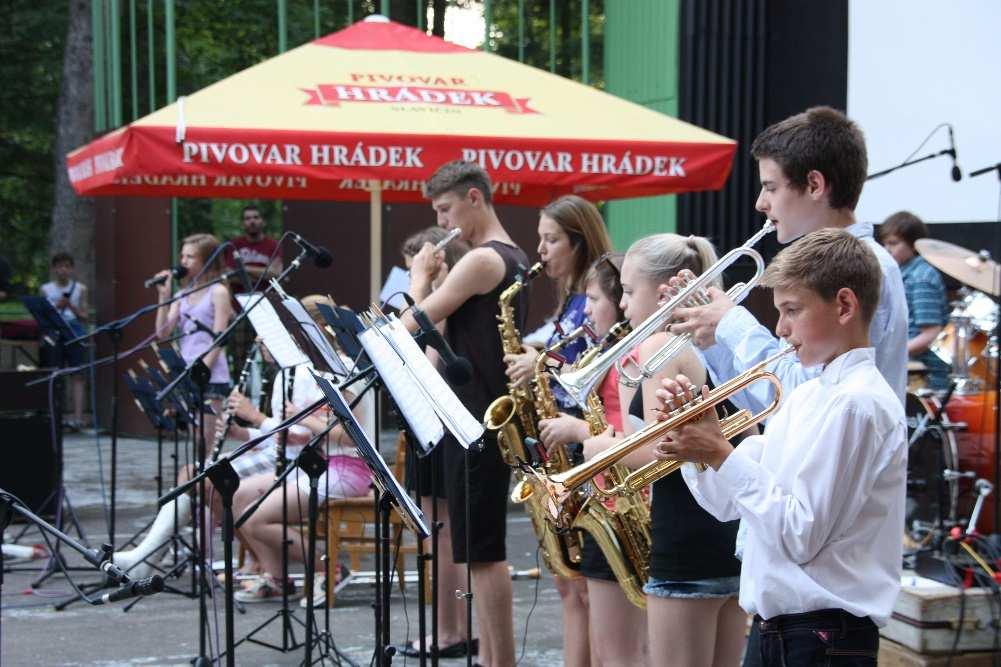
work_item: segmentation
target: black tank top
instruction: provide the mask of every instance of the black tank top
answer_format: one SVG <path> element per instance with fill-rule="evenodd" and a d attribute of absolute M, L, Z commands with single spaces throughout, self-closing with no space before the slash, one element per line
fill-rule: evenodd
<path fill-rule="evenodd" d="M 719 522 L 697 504 L 679 470 L 655 482 L 652 488 L 651 521 L 651 533 L 652 539 L 649 576 L 655 579 L 685 581 L 736 576 L 740 575 L 740 562 L 734 555 L 736 537 L 739 521 Z M 641 390 L 637 390 L 629 406 L 630 414 L 643 420 L 643 399 Z M 728 414 L 733 414 L 737 409 L 727 400 L 723 404 Z M 739 436 L 731 441 L 737 443 Z"/>
<path fill-rule="evenodd" d="M 498 325 L 499 299 L 501 292 L 514 282 L 518 275 L 527 271 L 528 257 L 519 247 L 496 241 L 490 241 L 481 246 L 492 249 L 501 257 L 505 265 L 505 274 L 499 284 L 489 293 L 472 296 L 448 317 L 446 336 L 450 346 L 457 356 L 465 357 L 472 365 L 472 380 L 464 386 L 453 386 L 454 391 L 475 418 L 481 418 L 489 405 L 495 398 L 507 393 L 507 379 Z M 516 325 L 523 333 L 529 287 L 525 286 L 513 302 Z"/>

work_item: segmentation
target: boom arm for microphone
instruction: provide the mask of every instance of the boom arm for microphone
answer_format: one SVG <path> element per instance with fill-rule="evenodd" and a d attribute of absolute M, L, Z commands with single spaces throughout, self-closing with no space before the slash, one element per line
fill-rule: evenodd
<path fill-rule="evenodd" d="M 447 342 L 424 311 L 416 305 L 411 296 L 404 292 L 403 297 L 409 303 L 411 313 L 420 330 L 420 337 L 419 342 L 425 345 L 429 345 L 438 352 L 445 366 L 443 374 L 450 384 L 457 386 L 467 385 L 472 380 L 472 366 L 468 359 L 456 355 Z"/>

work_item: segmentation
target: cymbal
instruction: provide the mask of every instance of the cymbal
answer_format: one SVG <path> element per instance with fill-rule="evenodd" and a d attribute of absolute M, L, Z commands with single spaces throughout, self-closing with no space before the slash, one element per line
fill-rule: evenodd
<path fill-rule="evenodd" d="M 1001 268 L 998 263 L 977 253 L 947 242 L 926 238 L 916 240 L 915 246 L 918 252 L 933 266 L 959 281 L 975 289 L 996 297 L 1001 296 Z"/>

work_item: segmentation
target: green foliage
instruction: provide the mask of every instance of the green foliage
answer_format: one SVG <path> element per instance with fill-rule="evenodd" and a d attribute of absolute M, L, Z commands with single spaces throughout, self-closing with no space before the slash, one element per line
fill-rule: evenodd
<path fill-rule="evenodd" d="M 491 51 L 513 60 L 519 60 L 519 35 L 524 35 L 524 62 L 541 69 L 550 70 L 550 0 L 524 0 L 524 13 L 519 31 L 519 3 L 515 0 L 492 0 Z M 558 0 L 554 4 L 555 13 L 555 72 L 565 77 L 582 80 L 581 0 Z M 604 0 L 589 0 L 589 84 L 603 89 Z M 483 5 L 482 0 L 464 0 L 466 6 Z"/>
<path fill-rule="evenodd" d="M 13 282 L 33 293 L 47 277 L 47 236 L 51 214 L 54 186 L 53 162 L 54 127 L 68 14 L 67 3 L 60 1 L 7 0 L 0 15 L 0 79 L 5 84 L 0 87 L 0 251 L 10 262 L 13 272 Z"/>

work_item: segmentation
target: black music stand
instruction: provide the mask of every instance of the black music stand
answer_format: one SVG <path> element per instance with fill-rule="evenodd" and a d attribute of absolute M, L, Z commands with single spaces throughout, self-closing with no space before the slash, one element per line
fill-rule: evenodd
<path fill-rule="evenodd" d="M 376 307 L 365 316 L 372 326 L 359 338 L 371 359 L 383 367 L 380 371 L 389 381 L 386 386 L 399 408 L 407 406 L 409 390 L 416 387 L 418 403 L 421 397 L 428 402 L 440 426 L 448 430 L 465 450 L 464 465 L 466 492 L 466 553 L 470 551 L 469 464 L 469 451 L 471 447 L 481 448 L 484 428 L 481 422 L 472 416 L 423 353 L 415 340 L 420 341 L 426 332 L 420 332 L 411 336 L 394 316 L 386 316 Z M 471 570 L 467 568 L 467 591 L 461 595 L 466 602 L 467 622 L 467 662 L 471 664 L 472 616 Z M 425 436 L 414 440 L 425 455 L 429 454 L 440 438 L 430 440 Z M 431 652 L 433 662 L 437 661 L 437 627 L 434 623 Z M 401 385 L 400 380 L 392 381 L 394 364 L 399 364 L 400 370 L 407 380 Z M 404 410 L 400 411 L 410 422 L 414 433 L 421 432 Z M 423 632 L 420 641 L 420 654 L 423 661 L 425 654 Z M 371 346 L 379 339 L 384 340 L 385 348 Z M 388 609 L 384 609 L 384 623 L 388 626 Z M 436 608 L 436 592 L 433 588 L 432 606 Z"/>
<path fill-rule="evenodd" d="M 64 507 L 81 540 L 87 541 L 65 489 L 63 466 L 63 384 L 60 377 L 50 376 L 50 430 L 55 456 L 59 470 L 59 477 L 56 489 L 42 504 L 42 508 L 53 506 L 55 526 L 60 530 L 64 529 Z M 39 325 L 41 336 L 54 350 L 60 368 L 66 368 L 69 349 L 82 347 L 81 342 L 72 342 L 77 336 L 59 312 L 44 296 L 22 296 L 21 301 Z M 56 549 L 50 556 L 40 574 L 31 584 L 32 588 L 38 587 L 49 577 L 58 571 L 57 563 L 66 569 L 65 563 L 61 561 L 60 542 L 57 542 Z"/>
<path fill-rule="evenodd" d="M 318 385 L 323 392 L 342 427 L 355 444 L 357 450 L 372 472 L 373 480 L 379 491 L 378 498 L 379 519 L 376 526 L 381 562 L 377 562 L 380 600 L 377 607 L 382 611 L 381 633 L 377 634 L 376 658 L 378 665 L 388 665 L 392 655 L 386 650 L 391 646 L 390 639 L 389 613 L 392 565 L 390 559 L 391 542 L 389 529 L 391 508 L 395 507 L 402 521 L 416 534 L 419 545 L 423 539 L 431 536 L 431 529 L 426 522 L 422 511 L 395 478 L 377 449 L 357 422 L 338 388 L 327 380 L 314 375 Z M 315 484 L 311 478 L 311 502 L 315 491 Z"/>

